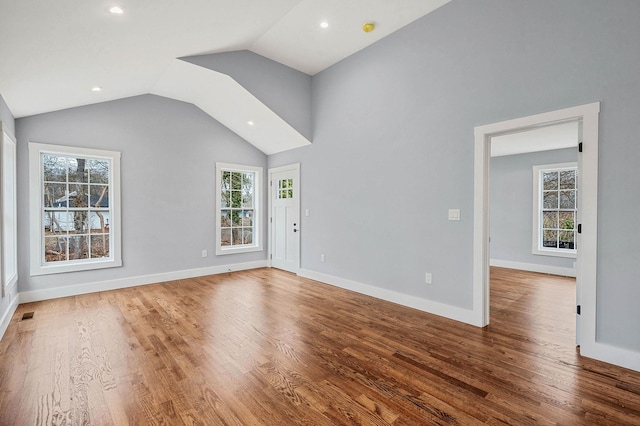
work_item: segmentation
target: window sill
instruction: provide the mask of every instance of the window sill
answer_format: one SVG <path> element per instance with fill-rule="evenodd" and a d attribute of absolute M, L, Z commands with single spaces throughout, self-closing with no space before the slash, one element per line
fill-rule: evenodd
<path fill-rule="evenodd" d="M 101 269 L 105 268 L 120 267 L 122 266 L 122 260 L 107 259 L 105 260 L 95 260 L 84 262 L 78 261 L 71 263 L 40 265 L 32 265 L 30 273 L 31 276 L 35 276 L 62 273 L 81 271 Z"/>
<path fill-rule="evenodd" d="M 245 253 L 252 252 L 262 251 L 263 250 L 261 246 L 244 246 L 232 247 L 227 246 L 223 247 L 216 247 L 216 255 L 225 255 Z"/>
<path fill-rule="evenodd" d="M 532 252 L 533 255 L 547 256 L 554 257 L 573 258 L 575 259 L 577 255 L 577 250 L 549 249 L 545 250 L 539 249 L 534 249 Z"/>

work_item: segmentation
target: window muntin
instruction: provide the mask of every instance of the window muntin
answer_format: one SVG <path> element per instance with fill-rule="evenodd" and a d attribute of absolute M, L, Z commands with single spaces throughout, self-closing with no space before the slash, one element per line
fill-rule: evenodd
<path fill-rule="evenodd" d="M 553 165 L 534 166 L 534 236 L 533 253 L 546 255 L 570 257 L 575 257 L 576 251 L 576 233 L 577 229 L 578 173 L 576 163 L 565 163 Z"/>
<path fill-rule="evenodd" d="M 94 258 L 110 258 L 109 240 L 109 222 L 110 216 L 109 201 L 110 161 L 87 158 L 76 158 L 58 154 L 42 154 L 42 169 L 44 177 L 43 189 L 45 247 L 44 262 L 60 262 Z"/>
<path fill-rule="evenodd" d="M 277 181 L 278 183 L 277 194 L 276 192 L 277 199 L 288 199 L 294 197 L 293 188 L 293 179 L 281 179 Z"/>
<path fill-rule="evenodd" d="M 121 266 L 119 216 L 119 164 L 120 154 L 116 152 L 30 143 L 31 218 L 32 236 L 31 263 L 33 275 Z"/>
<path fill-rule="evenodd" d="M 217 209 L 217 233 L 216 254 L 226 254 L 261 250 L 262 246 L 259 234 L 260 192 L 260 187 L 262 179 L 262 168 L 221 163 L 217 163 L 217 195 L 216 199 Z"/>

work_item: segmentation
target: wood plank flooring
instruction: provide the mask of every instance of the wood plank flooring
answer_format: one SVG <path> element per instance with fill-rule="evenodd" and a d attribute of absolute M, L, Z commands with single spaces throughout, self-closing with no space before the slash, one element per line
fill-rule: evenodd
<path fill-rule="evenodd" d="M 574 316 L 575 280 L 492 267 L 491 326 L 481 329 L 326 285 L 273 269 L 261 269 L 171 282 L 20 305 L 0 345 L 0 425 L 344 425 L 528 425 L 537 424 L 588 425 L 640 425 L 640 373 L 580 357 L 576 350 Z M 20 321 L 26 312 L 35 312 L 33 319 Z"/>

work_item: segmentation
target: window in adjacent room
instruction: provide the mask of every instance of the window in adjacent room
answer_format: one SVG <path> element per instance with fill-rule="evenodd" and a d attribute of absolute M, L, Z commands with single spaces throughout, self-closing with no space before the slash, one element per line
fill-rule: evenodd
<path fill-rule="evenodd" d="M 216 255 L 227 254 L 262 250 L 262 242 L 260 236 L 261 213 L 260 209 L 261 193 L 261 186 L 263 170 L 261 167 L 255 167 L 221 163 L 216 163 L 217 187 L 216 203 L 217 209 L 216 228 L 217 232 Z"/>
<path fill-rule="evenodd" d="M 29 143 L 31 251 L 31 275 L 38 275 L 121 266 L 120 229 L 120 153 L 108 151 L 34 143 Z"/>
<path fill-rule="evenodd" d="M 533 229 L 533 254 L 566 257 L 576 257 L 576 248 L 578 192 L 578 171 L 576 162 L 559 164 L 537 166 L 533 167 L 534 196 Z"/>

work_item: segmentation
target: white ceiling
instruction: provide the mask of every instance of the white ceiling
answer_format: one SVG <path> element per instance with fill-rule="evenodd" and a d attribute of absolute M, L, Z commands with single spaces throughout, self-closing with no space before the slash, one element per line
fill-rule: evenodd
<path fill-rule="evenodd" d="M 574 121 L 531 129 L 526 131 L 491 137 L 491 156 L 493 157 L 551 150 L 575 147 L 578 147 L 579 129 L 579 123 Z"/>
<path fill-rule="evenodd" d="M 67 108 L 149 93 L 172 65 L 175 58 L 194 55 L 247 49 L 311 75 L 320 71 L 441 6 L 451 0 L 170 0 L 0 0 L 0 92 L 16 118 Z M 126 12 L 120 16 L 111 15 L 107 9 L 116 4 L 122 5 Z M 367 20 L 376 23 L 376 30 L 366 34 L 361 28 Z M 319 23 L 326 19 L 330 27 L 321 30 Z M 102 92 L 91 92 L 93 86 L 102 86 Z"/>
<path fill-rule="evenodd" d="M 197 106 L 212 117 L 268 155 L 310 144 L 308 140 L 228 75 L 210 70 L 176 58 L 153 88 L 152 93 L 158 95 L 191 103 Z M 221 103 L 219 99 L 226 99 Z"/>

